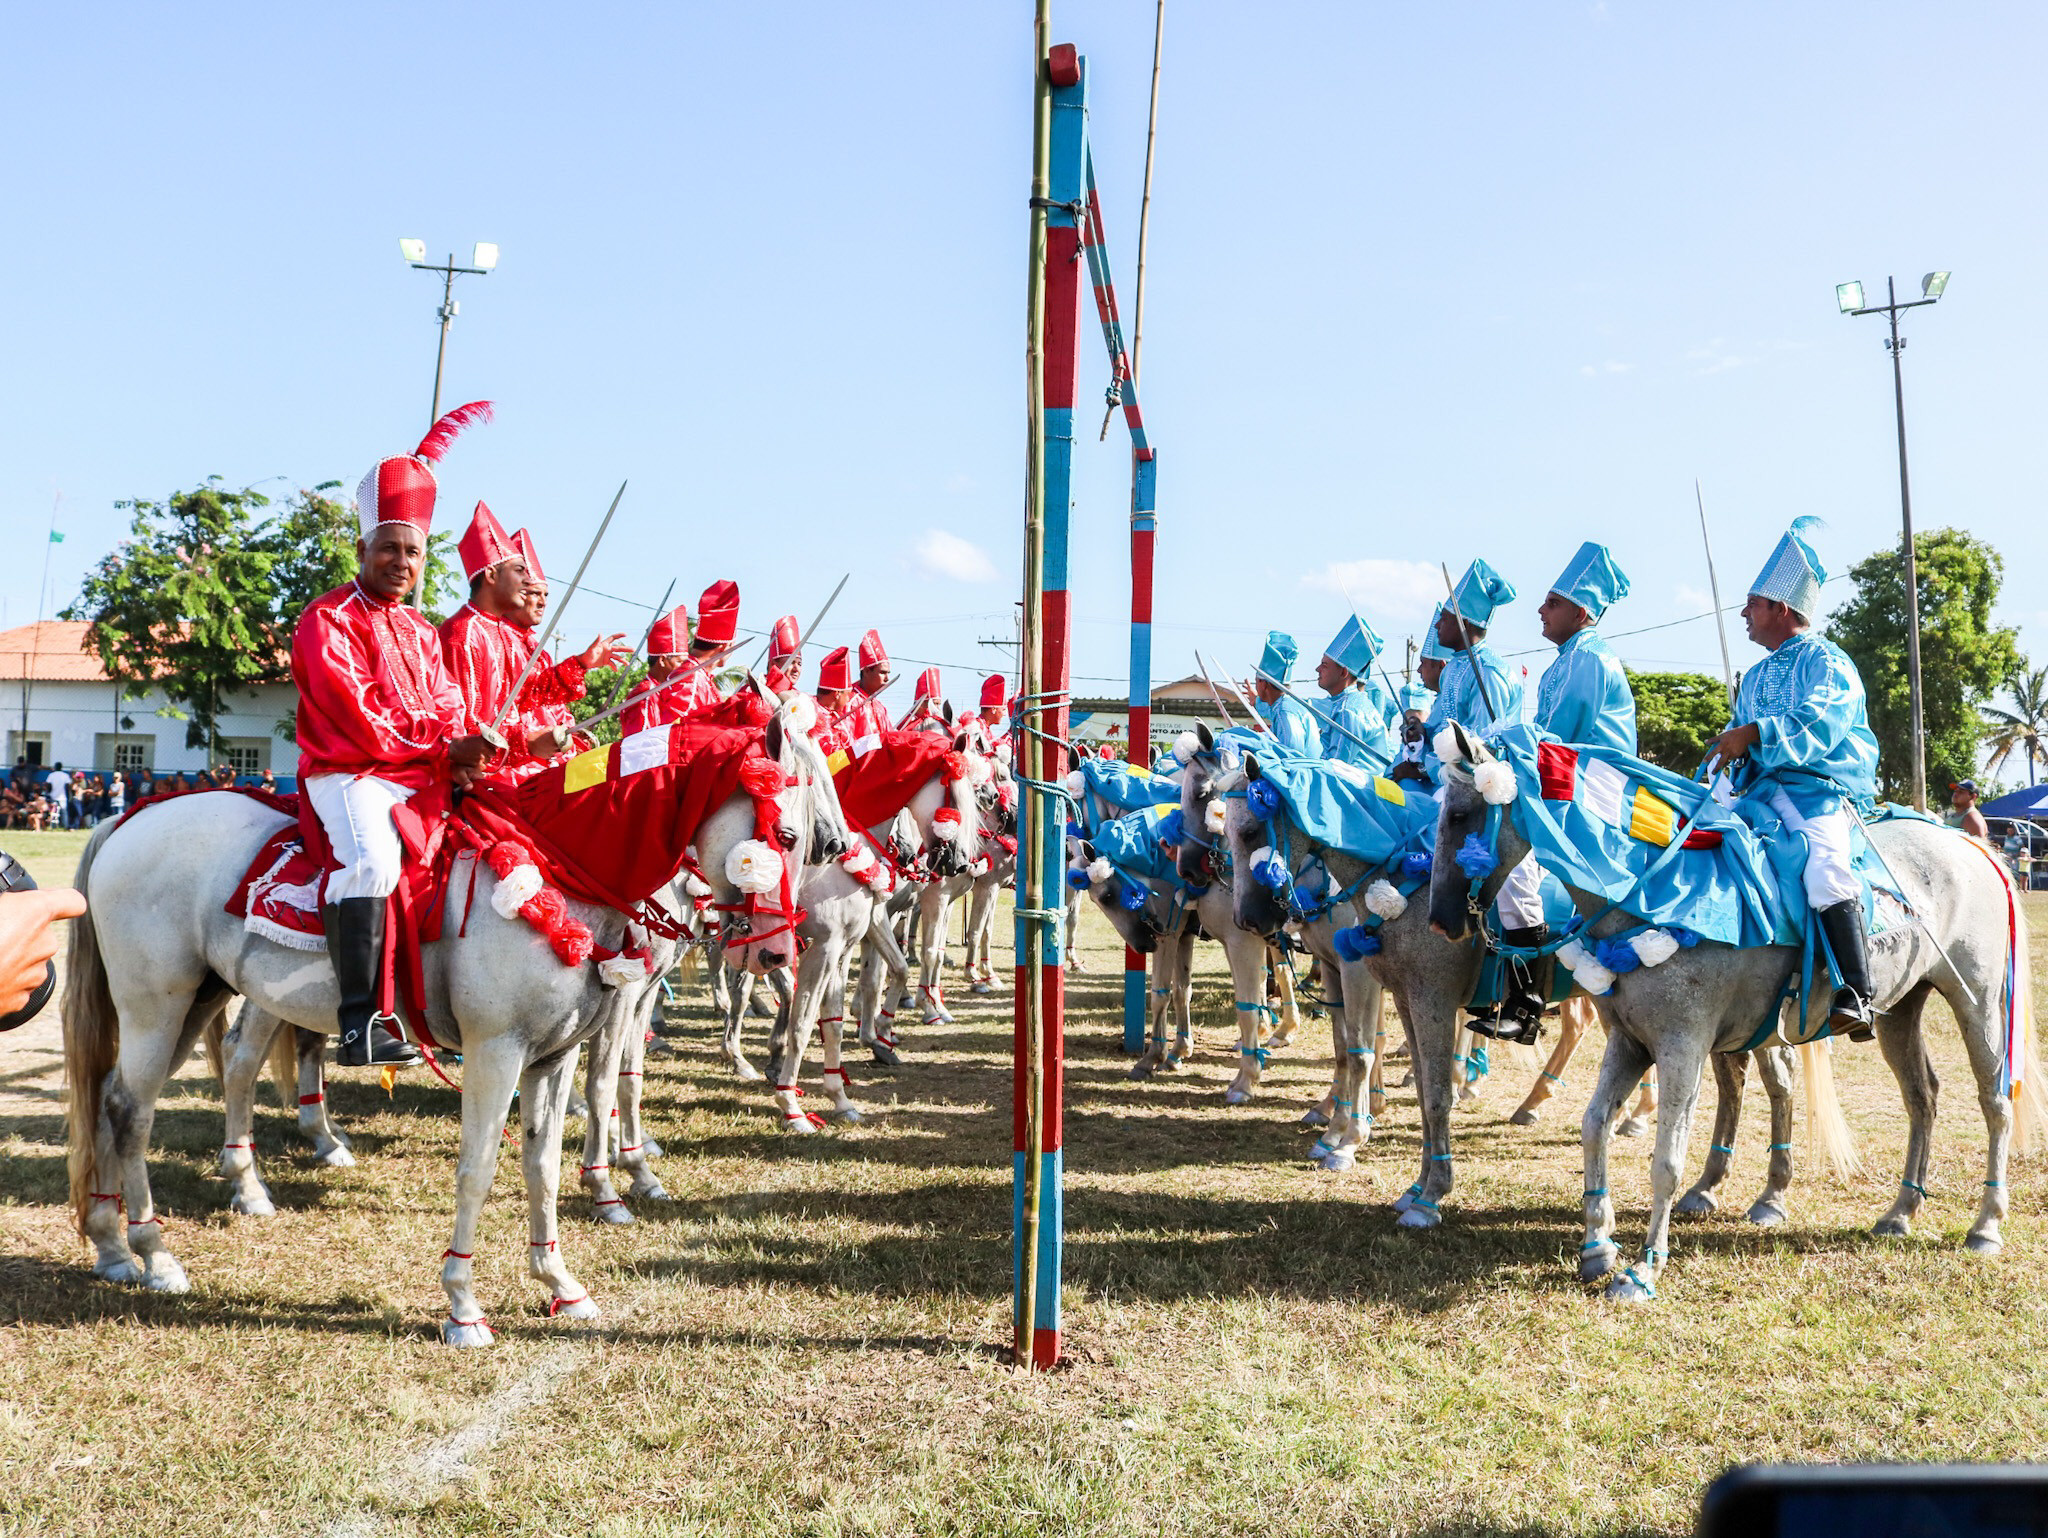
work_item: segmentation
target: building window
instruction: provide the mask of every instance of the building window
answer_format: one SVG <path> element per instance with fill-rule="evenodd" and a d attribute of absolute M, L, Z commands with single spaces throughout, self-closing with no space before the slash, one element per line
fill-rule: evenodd
<path fill-rule="evenodd" d="M 232 767 L 236 775 L 259 775 L 269 764 L 269 740 L 260 738 L 230 738 L 223 741 L 223 761 Z"/>
<path fill-rule="evenodd" d="M 116 770 L 131 773 L 147 768 L 152 769 L 156 740 L 153 735 L 138 734 L 98 733 L 95 737 L 95 768 L 102 771 Z"/>
<path fill-rule="evenodd" d="M 10 766 L 15 760 L 25 758 L 29 766 L 40 767 L 51 763 L 49 733 L 40 731 L 26 732 L 13 730 L 8 732 L 7 760 Z"/>

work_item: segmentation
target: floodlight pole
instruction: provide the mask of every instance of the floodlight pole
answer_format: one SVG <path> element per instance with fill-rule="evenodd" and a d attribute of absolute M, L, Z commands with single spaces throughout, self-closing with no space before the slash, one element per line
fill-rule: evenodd
<path fill-rule="evenodd" d="M 1899 332 L 1900 311 L 1935 303 L 1938 295 L 1902 303 L 1896 300 L 1895 279 L 1887 277 L 1888 304 L 1853 309 L 1851 315 L 1884 314 L 1888 319 L 1891 334 L 1886 343 L 1894 368 L 1896 426 L 1901 497 L 1905 592 L 1908 627 L 1908 659 L 1911 723 L 1910 739 L 1912 804 L 1918 811 L 1926 811 L 1923 690 L 1917 580 L 1917 559 L 1911 509 L 1907 445 L 1903 403 L 1902 350 L 1905 343 Z"/>
<path fill-rule="evenodd" d="M 459 310 L 452 298 L 452 282 L 456 275 L 483 275 L 491 269 L 471 267 L 457 267 L 452 252 L 444 264 L 410 262 L 415 269 L 439 273 L 444 276 L 444 298 L 437 312 L 440 324 L 429 427 L 440 419 L 439 404 L 441 396 L 447 341 L 451 322 Z"/>

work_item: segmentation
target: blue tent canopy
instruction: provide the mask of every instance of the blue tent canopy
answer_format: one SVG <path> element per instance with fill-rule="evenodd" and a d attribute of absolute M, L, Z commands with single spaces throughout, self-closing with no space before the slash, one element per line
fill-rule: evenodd
<path fill-rule="evenodd" d="M 2048 818 L 2048 784 L 2040 784 L 2006 794 L 1990 802 L 1980 803 L 1979 810 L 1988 818 L 2024 818 L 2039 819 Z"/>

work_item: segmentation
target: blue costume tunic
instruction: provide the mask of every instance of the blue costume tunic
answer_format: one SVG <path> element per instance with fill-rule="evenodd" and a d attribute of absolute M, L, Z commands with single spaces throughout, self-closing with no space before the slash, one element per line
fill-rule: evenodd
<path fill-rule="evenodd" d="M 1560 646 L 1558 655 L 1539 681 L 1535 725 L 1567 743 L 1603 745 L 1633 756 L 1637 754 L 1636 706 L 1623 667 L 1593 627 L 1576 632 Z"/>
<path fill-rule="evenodd" d="M 1258 714 L 1272 730 L 1280 748 L 1297 756 L 1319 757 L 1321 741 L 1320 727 L 1308 708 L 1291 696 L 1283 695 L 1276 704 L 1269 705 L 1262 701 L 1254 701 Z"/>
<path fill-rule="evenodd" d="M 1435 704 L 1424 725 L 1432 743 L 1437 733 L 1454 720 L 1470 733 L 1483 733 L 1496 726 L 1516 725 L 1521 719 L 1523 692 L 1518 670 L 1513 672 L 1483 641 L 1467 651 L 1457 652 L 1442 668 Z M 1485 695 L 1483 699 L 1473 668 L 1474 657 L 1485 674 Z"/>
<path fill-rule="evenodd" d="M 1763 791 L 1760 782 L 1768 778 L 1783 789 L 1801 816 L 1824 815 L 1840 808 L 1842 791 L 1861 804 L 1875 800 L 1878 747 L 1867 721 L 1865 689 L 1853 663 L 1838 647 L 1808 631 L 1801 631 L 1743 673 L 1731 726 L 1755 723 L 1760 730 L 1760 743 L 1749 752 L 1735 781 L 1739 792 Z"/>
<path fill-rule="evenodd" d="M 1334 695 L 1308 703 L 1320 731 L 1320 757 L 1351 764 L 1377 774 L 1383 772 L 1398 750 L 1398 741 L 1389 735 L 1386 722 L 1374 702 L 1358 689 L 1347 688 Z M 1333 721 L 1345 728 L 1339 731 Z"/>
<path fill-rule="evenodd" d="M 1382 720 L 1392 740 L 1389 751 L 1399 746 L 1402 722 L 1402 712 L 1399 706 L 1390 696 L 1377 676 L 1368 673 L 1361 681 L 1360 688 Z"/>

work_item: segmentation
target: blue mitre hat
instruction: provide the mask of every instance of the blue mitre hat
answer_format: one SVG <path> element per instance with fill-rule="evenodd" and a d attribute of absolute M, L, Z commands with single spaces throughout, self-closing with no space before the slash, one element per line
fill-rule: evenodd
<path fill-rule="evenodd" d="M 1589 541 L 1583 543 L 1550 590 L 1587 610 L 1597 620 L 1608 606 L 1626 596 L 1630 589 L 1629 579 L 1604 545 Z"/>
<path fill-rule="evenodd" d="M 1353 613 L 1346 621 L 1325 651 L 1326 656 L 1357 678 L 1366 677 L 1372 665 L 1383 649 L 1383 640 L 1369 624 Z"/>
<path fill-rule="evenodd" d="M 1440 603 L 1433 612 L 1425 633 L 1420 655 L 1423 659 L 1447 662 L 1456 654 L 1441 642 L 1438 627 L 1444 609 Z"/>
<path fill-rule="evenodd" d="M 1296 642 L 1291 635 L 1278 631 L 1269 631 L 1256 671 L 1276 686 L 1285 686 L 1298 653 Z"/>
<path fill-rule="evenodd" d="M 1812 516 L 1804 516 L 1794 520 L 1780 540 L 1749 590 L 1751 594 L 1784 602 L 1809 623 L 1818 617 L 1821 584 L 1827 580 L 1826 568 L 1803 536 L 1809 531 L 1825 526 L 1823 520 Z"/>
<path fill-rule="evenodd" d="M 1434 693 L 1418 680 L 1404 686 L 1401 691 L 1400 700 L 1401 709 L 1405 712 L 1414 711 L 1426 716 L 1432 707 L 1434 699 Z"/>
<path fill-rule="evenodd" d="M 1489 627 L 1494 609 L 1516 598 L 1516 589 L 1481 559 L 1475 559 L 1453 589 L 1452 601 L 1455 611 L 1474 626 Z"/>

